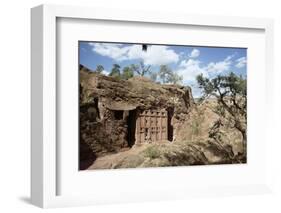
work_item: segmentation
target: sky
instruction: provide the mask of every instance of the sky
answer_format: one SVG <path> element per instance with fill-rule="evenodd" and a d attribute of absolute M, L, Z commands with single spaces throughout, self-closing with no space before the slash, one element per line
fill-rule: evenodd
<path fill-rule="evenodd" d="M 119 64 L 122 70 L 123 67 L 133 64 L 139 64 L 142 60 L 145 65 L 151 65 L 151 72 L 158 72 L 160 65 L 166 65 L 179 75 L 183 77 L 182 83 L 191 87 L 194 98 L 200 97 L 201 93 L 196 82 L 196 76 L 200 74 L 209 78 L 213 78 L 219 75 L 225 75 L 231 72 L 233 72 L 246 78 L 247 74 L 247 48 L 215 47 L 188 46 L 184 45 L 161 45 L 149 44 L 146 52 L 142 50 L 142 44 L 110 43 L 106 43 L 83 41 L 79 41 L 79 63 L 94 71 L 98 65 L 102 65 L 104 68 L 103 74 L 108 75 L 112 68 L 113 64 Z"/>

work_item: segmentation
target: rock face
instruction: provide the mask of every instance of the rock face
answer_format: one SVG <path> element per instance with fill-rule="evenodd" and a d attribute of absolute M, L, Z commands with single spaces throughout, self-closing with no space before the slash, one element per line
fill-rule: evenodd
<path fill-rule="evenodd" d="M 167 119 L 168 137 L 170 141 L 176 140 L 179 127 L 183 123 L 194 104 L 190 88 L 176 85 L 163 85 L 155 83 L 148 79 L 140 76 L 132 78 L 128 80 L 121 80 L 113 77 L 107 76 L 93 72 L 80 65 L 80 160 L 85 160 L 84 157 L 89 158 L 89 153 L 92 153 L 92 158 L 94 159 L 107 153 L 117 152 L 123 149 L 129 148 L 135 145 L 135 123 L 139 115 L 146 110 L 166 110 L 168 115 Z"/>

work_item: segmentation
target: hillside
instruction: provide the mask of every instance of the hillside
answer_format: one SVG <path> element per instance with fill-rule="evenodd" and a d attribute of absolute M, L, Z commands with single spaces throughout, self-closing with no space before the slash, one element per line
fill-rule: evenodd
<path fill-rule="evenodd" d="M 245 157 L 241 154 L 243 148 L 241 134 L 227 123 L 225 119 L 219 117 L 215 110 L 217 104 L 215 100 L 211 99 L 196 103 L 193 100 L 191 88 L 187 86 L 159 84 L 140 76 L 124 80 L 92 72 L 80 65 L 80 169 L 134 168 L 139 167 L 172 166 L 200 165 L 230 163 L 242 163 L 246 161 Z M 157 121 L 153 112 L 167 112 L 167 117 L 163 117 L 166 124 L 162 127 L 166 132 L 168 138 L 158 137 L 156 121 Z M 147 125 L 151 126 L 154 122 L 155 127 L 145 128 L 145 132 L 138 130 L 141 120 L 143 116 L 149 121 Z M 211 135 L 219 135 L 220 141 Z M 218 120 L 221 128 L 216 127 Z M 138 134 L 145 134 L 144 139 Z"/>

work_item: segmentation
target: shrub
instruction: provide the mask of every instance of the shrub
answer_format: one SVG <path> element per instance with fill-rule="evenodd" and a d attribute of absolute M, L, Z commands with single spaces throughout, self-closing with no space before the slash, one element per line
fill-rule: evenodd
<path fill-rule="evenodd" d="M 151 159 L 155 159 L 160 157 L 161 156 L 161 152 L 160 152 L 159 148 L 158 148 L 155 146 L 151 146 L 147 148 L 143 151 L 145 157 L 147 157 Z"/>

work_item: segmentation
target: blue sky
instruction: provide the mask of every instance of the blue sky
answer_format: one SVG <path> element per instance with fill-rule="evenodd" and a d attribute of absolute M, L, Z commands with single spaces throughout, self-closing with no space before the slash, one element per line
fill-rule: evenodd
<path fill-rule="evenodd" d="M 79 49 L 80 59 L 79 63 L 87 67 L 92 70 L 96 69 L 97 65 L 102 65 L 105 69 L 104 74 L 107 74 L 111 71 L 113 64 L 118 63 L 122 68 L 131 64 L 137 64 L 141 61 L 143 61 L 145 65 L 151 65 L 151 72 L 158 72 L 160 64 L 167 65 L 175 72 L 183 77 L 183 84 L 191 86 L 194 97 L 199 97 L 200 93 L 196 81 L 196 76 L 202 74 L 206 77 L 212 78 L 218 75 L 223 75 L 232 72 L 246 77 L 247 63 L 247 49 L 243 48 L 213 47 L 186 46 L 166 45 L 148 45 L 148 48 L 146 52 L 142 51 L 142 44 L 111 43 L 89 42 L 79 41 Z"/>

